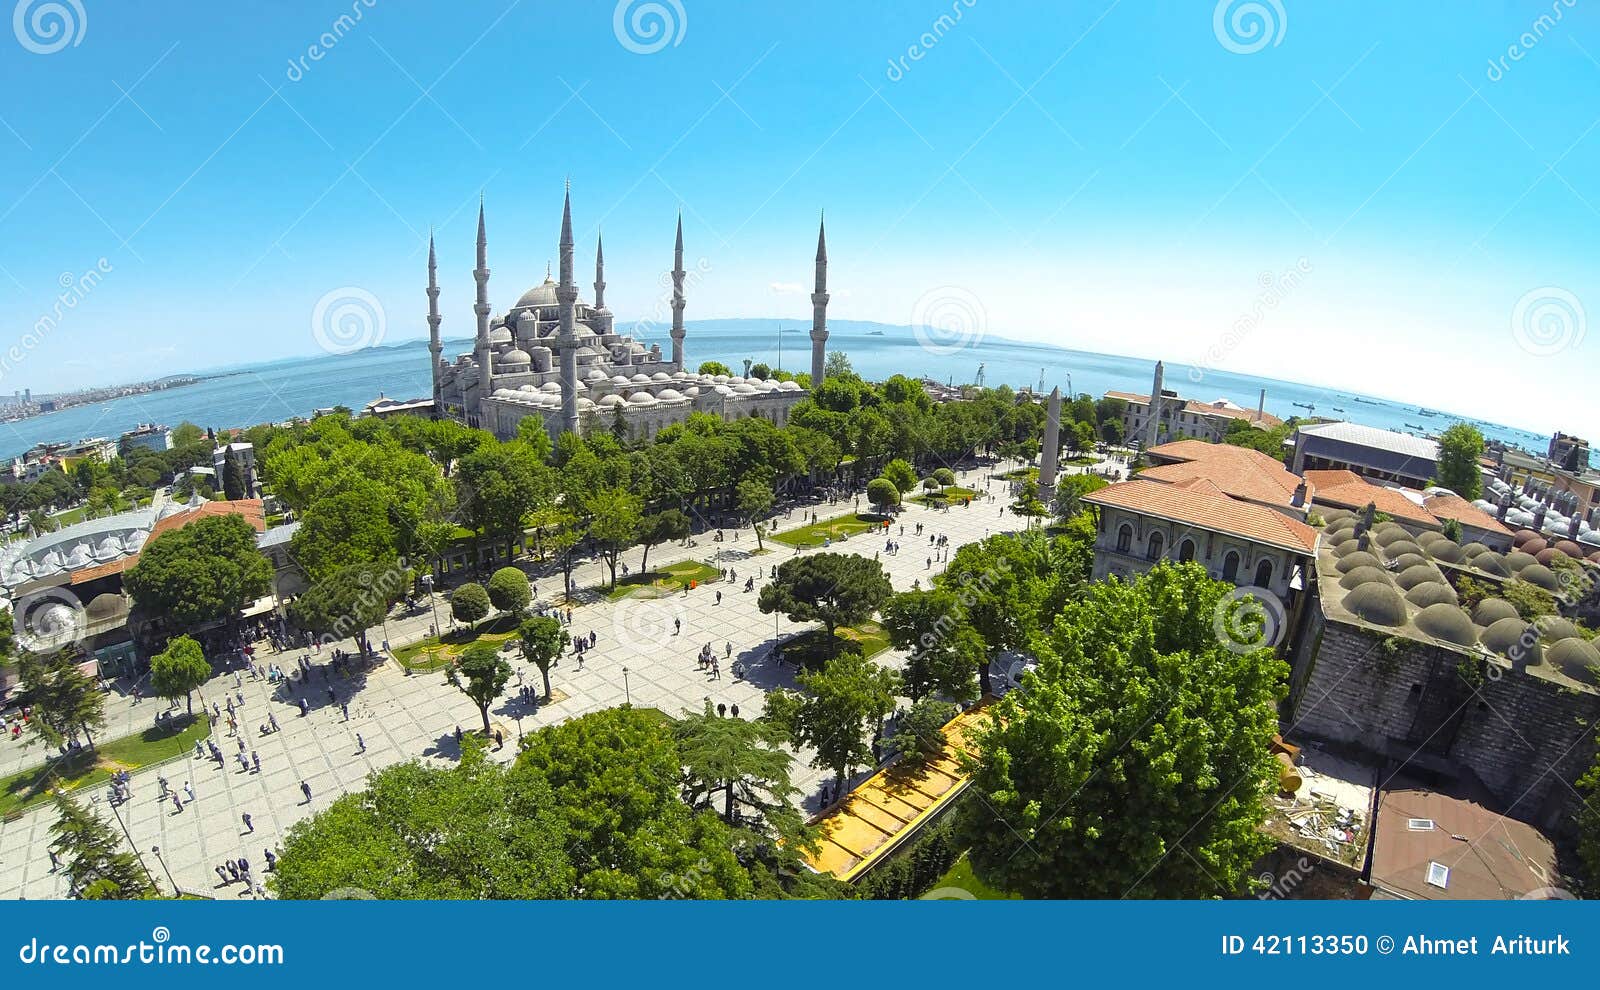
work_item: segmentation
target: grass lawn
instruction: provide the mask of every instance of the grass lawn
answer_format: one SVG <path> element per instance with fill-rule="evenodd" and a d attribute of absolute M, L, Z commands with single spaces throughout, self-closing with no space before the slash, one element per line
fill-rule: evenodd
<path fill-rule="evenodd" d="M 209 717 L 198 713 L 194 718 L 180 717 L 167 726 L 150 728 L 141 733 L 104 743 L 92 750 L 87 750 L 0 780 L 0 815 L 7 815 L 48 799 L 50 788 L 74 790 L 103 783 L 117 770 L 132 771 L 183 755 L 193 748 L 194 742 L 210 735 Z"/>
<path fill-rule="evenodd" d="M 949 486 L 936 493 L 927 493 L 911 497 L 910 501 L 921 503 L 934 503 L 959 501 L 968 498 L 975 498 L 979 493 L 972 489 L 960 486 Z"/>
<path fill-rule="evenodd" d="M 836 540 L 882 528 L 883 517 L 867 513 L 852 513 L 805 525 L 766 537 L 770 541 L 793 547 L 797 546 L 804 547 L 821 545 L 827 537 Z"/>
<path fill-rule="evenodd" d="M 804 632 L 783 642 L 778 649 L 782 662 L 802 665 L 809 669 L 820 669 L 836 652 L 841 643 L 830 643 L 825 629 L 816 629 Z M 869 621 L 857 627 L 842 627 L 836 632 L 835 640 L 847 640 L 859 644 L 863 655 L 870 658 L 888 648 L 890 644 L 886 632 L 875 622 Z"/>
<path fill-rule="evenodd" d="M 1038 476 L 1038 468 L 1034 467 L 1026 467 L 1012 470 L 1004 473 L 999 476 L 1003 479 L 1010 480 L 1022 480 L 1026 479 L 1037 480 Z"/>
<path fill-rule="evenodd" d="M 682 590 L 692 581 L 702 584 L 719 579 L 722 575 L 721 569 L 700 561 L 685 560 L 643 573 L 635 573 L 618 579 L 617 586 L 607 592 L 608 599 L 613 601 L 630 595 L 642 588 L 652 588 L 664 593 Z"/>
<path fill-rule="evenodd" d="M 463 628 L 394 649 L 392 654 L 405 668 L 413 672 L 428 672 L 442 669 L 447 666 L 469 646 L 480 641 L 499 645 L 516 636 L 519 624 L 515 616 L 501 615 L 483 621 L 470 630 Z"/>
<path fill-rule="evenodd" d="M 1018 895 L 1004 893 L 983 882 L 975 875 L 964 853 L 943 877 L 934 885 L 935 889 L 947 887 L 959 888 L 972 894 L 976 899 L 985 900 L 1020 899 Z"/>
<path fill-rule="evenodd" d="M 1062 465 L 1081 466 L 1089 466 L 1099 463 L 1096 457 L 1080 455 L 1064 459 L 1060 462 Z"/>

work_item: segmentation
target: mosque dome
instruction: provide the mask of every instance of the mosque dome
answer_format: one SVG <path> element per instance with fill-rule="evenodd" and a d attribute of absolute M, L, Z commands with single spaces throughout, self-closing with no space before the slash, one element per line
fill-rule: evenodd
<path fill-rule="evenodd" d="M 1423 608 L 1415 617 L 1414 624 L 1425 634 L 1458 646 L 1469 647 L 1477 643 L 1477 630 L 1464 611 L 1455 605 L 1447 602 L 1440 602 Z"/>
<path fill-rule="evenodd" d="M 1519 614 L 1513 605 L 1503 599 L 1489 598 L 1482 601 L 1477 605 L 1472 614 L 1473 621 L 1480 626 L 1489 626 L 1499 621 L 1509 618 L 1517 618 Z"/>
<path fill-rule="evenodd" d="M 512 309 L 523 309 L 531 307 L 554 307 L 560 305 L 557 296 L 557 284 L 548 273 L 544 282 L 529 289 L 518 300 Z"/>
<path fill-rule="evenodd" d="M 778 389 L 785 391 L 801 391 L 801 387 L 795 382 L 791 380 L 778 382 Z"/>
<path fill-rule="evenodd" d="M 1359 566 L 1345 573 L 1339 583 L 1341 587 L 1349 590 L 1371 583 L 1386 587 L 1392 586 L 1388 573 L 1381 568 L 1370 566 Z"/>
<path fill-rule="evenodd" d="M 685 397 L 678 391 L 671 388 L 667 388 L 658 393 L 656 397 L 661 401 L 682 401 Z"/>
<path fill-rule="evenodd" d="M 559 382 L 549 381 L 538 387 L 541 392 L 552 394 L 556 394 L 561 392 L 561 386 Z"/>
<path fill-rule="evenodd" d="M 1373 582 L 1359 587 L 1346 596 L 1343 602 L 1345 608 L 1366 621 L 1379 625 L 1392 626 L 1404 625 L 1407 615 L 1407 607 L 1405 602 L 1394 588 L 1384 584 Z"/>
<path fill-rule="evenodd" d="M 1347 573 L 1361 567 L 1377 568 L 1381 566 L 1380 562 L 1376 556 L 1366 551 L 1353 550 L 1345 554 L 1340 558 L 1335 566 L 1340 573 Z"/>
<path fill-rule="evenodd" d="M 514 348 L 501 356 L 501 363 L 508 366 L 518 366 L 531 364 L 531 357 L 527 352 L 518 348 Z"/>
<path fill-rule="evenodd" d="M 651 381 L 650 377 L 641 372 L 633 375 L 630 379 L 631 382 L 639 384 L 647 384 Z"/>
<path fill-rule="evenodd" d="M 1543 564 L 1535 563 L 1523 568 L 1518 572 L 1517 577 L 1550 592 L 1555 593 L 1561 591 L 1561 583 L 1556 574 Z"/>
<path fill-rule="evenodd" d="M 649 377 L 652 382 L 668 382 L 672 380 L 671 376 L 663 372 L 656 372 Z"/>
<path fill-rule="evenodd" d="M 628 401 L 631 405 L 644 406 L 650 406 L 658 404 L 656 397 L 647 392 L 640 391 L 635 393 L 628 397 Z"/>
<path fill-rule="evenodd" d="M 1580 638 L 1568 638 L 1555 643 L 1546 650 L 1545 658 L 1548 663 L 1575 680 L 1585 681 L 1600 678 L 1600 651 L 1592 644 Z"/>

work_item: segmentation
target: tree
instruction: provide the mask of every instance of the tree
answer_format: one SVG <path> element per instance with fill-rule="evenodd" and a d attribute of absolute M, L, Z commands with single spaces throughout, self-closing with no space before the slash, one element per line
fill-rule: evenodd
<path fill-rule="evenodd" d="M 643 512 L 643 500 L 621 489 L 610 489 L 594 493 L 585 503 L 584 508 L 590 516 L 589 534 L 608 565 L 611 585 L 615 588 L 617 564 L 622 551 L 633 545 L 638 535 Z"/>
<path fill-rule="evenodd" d="M 832 770 L 838 782 L 846 779 L 855 766 L 875 763 L 868 726 L 876 727 L 894 706 L 899 676 L 864 658 L 858 651 L 848 650 L 831 659 L 821 671 L 802 673 L 796 680 L 807 694 L 796 699 L 793 692 L 782 689 L 769 694 L 767 712 L 770 722 L 798 745 L 808 746 L 815 750 L 812 766 Z"/>
<path fill-rule="evenodd" d="M 824 368 L 825 379 L 838 377 L 853 376 L 853 370 L 847 354 L 841 351 L 829 351 L 826 356 Z"/>
<path fill-rule="evenodd" d="M 1124 425 L 1122 419 L 1113 419 L 1102 422 L 1100 428 L 1101 437 L 1107 445 L 1116 446 L 1121 445 L 1124 441 Z"/>
<path fill-rule="evenodd" d="M 750 518 L 758 543 L 758 550 L 764 547 L 765 527 L 760 520 L 771 510 L 775 500 L 775 494 L 770 480 L 764 478 L 748 477 L 737 484 L 736 492 L 740 511 Z"/>
<path fill-rule="evenodd" d="M 519 441 L 482 443 L 459 461 L 456 477 L 457 499 L 465 523 L 486 537 L 496 537 L 507 541 L 508 563 L 513 559 L 516 541 L 523 535 L 525 517 L 549 497 L 550 481 L 549 473 L 528 444 Z"/>
<path fill-rule="evenodd" d="M 931 694 L 938 694 L 963 703 L 977 698 L 976 667 L 987 660 L 984 641 L 965 619 L 960 598 L 952 591 L 941 589 L 896 593 L 883 605 L 881 623 L 895 649 L 908 651 L 902 674 L 906 692 L 914 703 Z"/>
<path fill-rule="evenodd" d="M 232 513 L 201 518 L 182 528 L 159 535 L 143 548 L 137 563 L 124 573 L 124 582 L 137 607 L 149 616 L 161 616 L 179 630 L 188 630 L 219 619 L 231 621 L 243 607 L 270 591 L 274 567 L 257 548 L 254 529 L 242 516 Z"/>
<path fill-rule="evenodd" d="M 1029 478 L 1021 482 L 1016 499 L 1009 506 L 1012 512 L 1025 518 L 1029 526 L 1033 526 L 1033 520 L 1048 514 L 1048 509 L 1039 496 L 1039 486 L 1036 480 Z"/>
<path fill-rule="evenodd" d="M 519 643 L 524 657 L 538 668 L 543 678 L 546 701 L 551 698 L 553 692 L 548 671 L 570 642 L 570 636 L 564 629 L 559 620 L 548 616 L 537 616 L 523 620 L 519 628 Z"/>
<path fill-rule="evenodd" d="M 406 572 L 396 560 L 378 564 L 350 564 L 339 568 L 311 585 L 287 606 L 289 617 L 301 628 L 331 641 L 351 636 L 364 656 L 372 652 L 366 631 L 385 622 L 390 607 L 406 586 Z"/>
<path fill-rule="evenodd" d="M 900 504 L 900 492 L 897 486 L 889 479 L 879 477 L 868 483 L 867 491 L 868 499 L 880 515 L 886 515 Z"/>
<path fill-rule="evenodd" d="M 247 498 L 249 494 L 242 464 L 240 458 L 236 456 L 231 444 L 225 449 L 223 471 L 221 481 L 226 498 L 231 501 Z"/>
<path fill-rule="evenodd" d="M 778 567 L 776 579 L 761 589 L 757 605 L 763 613 L 782 612 L 793 622 L 821 621 L 831 638 L 838 627 L 857 624 L 869 618 L 892 593 L 892 587 L 881 563 L 857 555 L 826 552 L 803 557 L 792 558 Z"/>
<path fill-rule="evenodd" d="M 65 872 L 76 895 L 84 899 L 103 900 L 137 900 L 158 896 L 149 874 L 134 855 L 121 849 L 122 840 L 115 830 L 64 791 L 56 790 L 53 795 L 58 818 L 49 828 L 53 836 L 52 846 L 60 851 Z"/>
<path fill-rule="evenodd" d="M 15 699 L 19 707 L 32 709 L 32 716 L 26 723 L 37 737 L 51 747 L 59 747 L 75 739 L 81 733 L 90 747 L 94 746 L 93 733 L 104 727 L 106 721 L 104 709 L 105 696 L 94 679 L 80 668 L 78 658 L 62 651 L 43 655 L 24 652 L 18 662 L 20 690 Z"/>
<path fill-rule="evenodd" d="M 1438 484 L 1452 491 L 1468 501 L 1480 498 L 1482 491 L 1482 479 L 1479 461 L 1485 450 L 1484 436 L 1476 427 L 1466 423 L 1457 423 L 1445 429 L 1438 439 L 1439 449 L 1437 464 Z"/>
<path fill-rule="evenodd" d="M 882 477 L 891 481 L 902 496 L 911 492 L 915 489 L 918 482 L 916 471 L 910 463 L 903 459 L 896 458 L 885 465 L 881 473 Z"/>
<path fill-rule="evenodd" d="M 192 715 L 192 692 L 208 682 L 213 672 L 210 662 L 206 659 L 199 643 L 185 634 L 173 639 L 164 651 L 151 659 L 151 687 L 156 696 L 168 699 L 185 698 L 188 713 Z"/>
<path fill-rule="evenodd" d="M 956 483 L 956 477 L 953 471 L 947 467 L 941 467 L 934 470 L 932 477 L 941 488 L 952 486 Z"/>
<path fill-rule="evenodd" d="M 981 798 L 961 820 L 960 833 L 976 873 L 1028 898 L 1225 897 L 1247 890 L 1250 867 L 1272 844 L 1259 830 L 1277 771 L 1268 746 L 1277 727 L 1277 702 L 1284 692 L 1288 668 L 1268 648 L 1242 653 L 1219 641 L 1212 624 L 1232 587 L 1210 578 L 1199 564 L 1164 562 L 1136 581 L 1096 583 L 1079 599 L 1066 602 L 1051 631 L 1033 640 L 1041 665 L 1020 690 L 1002 698 L 994 717 L 977 733 L 972 785 Z"/>
<path fill-rule="evenodd" d="M 1591 898 L 1600 893 L 1600 755 L 1597 755 L 1595 763 L 1578 782 L 1577 789 L 1582 799 L 1577 816 L 1578 858 L 1585 871 L 1585 895 Z"/>
<path fill-rule="evenodd" d="M 788 774 L 793 757 L 781 747 L 782 733 L 770 723 L 717 715 L 708 698 L 701 713 L 686 710 L 673 727 L 688 787 L 685 798 L 692 808 L 711 808 L 714 795 L 721 791 L 723 820 L 730 825 L 739 824 L 741 807 L 754 809 L 773 835 L 788 841 L 802 833 L 801 817 L 789 798 L 796 792 Z"/>
<path fill-rule="evenodd" d="M 894 732 L 886 739 L 886 747 L 892 753 L 899 756 L 902 762 L 916 766 L 944 753 L 948 741 L 943 729 L 956 712 L 955 706 L 947 702 L 931 698 L 925 698 L 914 703 L 908 711 L 898 719 Z"/>
<path fill-rule="evenodd" d="M 369 479 L 362 479 L 339 491 L 317 498 L 303 513 L 300 525 L 290 541 L 290 553 L 312 583 L 321 582 L 353 564 L 375 564 L 395 559 L 399 554 L 397 533 L 385 510 L 385 496 L 380 486 Z"/>
<path fill-rule="evenodd" d="M 488 595 L 483 586 L 474 582 L 469 582 L 458 587 L 450 596 L 450 604 L 452 615 L 455 619 L 471 627 L 490 614 L 492 604 Z"/>
<path fill-rule="evenodd" d="M 732 373 L 728 366 L 721 361 L 703 361 L 698 367 L 697 373 L 703 375 L 721 375 L 732 376 Z"/>
<path fill-rule="evenodd" d="M 660 512 L 642 516 L 637 533 L 637 539 L 644 549 L 640 564 L 640 573 L 648 573 L 647 561 L 649 552 L 653 545 L 683 540 L 689 536 L 691 525 L 688 516 L 678 509 L 666 509 Z"/>
<path fill-rule="evenodd" d="M 1058 479 L 1055 507 L 1056 517 L 1062 520 L 1070 520 L 1079 516 L 1084 507 L 1083 496 L 1109 486 L 1108 482 L 1100 476 L 1086 473 L 1065 475 Z"/>
<path fill-rule="evenodd" d="M 771 367 L 765 363 L 757 362 L 751 366 L 749 377 L 760 380 L 770 379 L 773 375 Z"/>
<path fill-rule="evenodd" d="M 484 736 L 492 733 L 489 719 L 488 708 L 504 689 L 512 674 L 511 665 L 501 656 L 496 644 L 479 641 L 468 646 L 448 671 L 447 682 L 467 695 L 477 706 L 482 718 Z"/>
<path fill-rule="evenodd" d="M 520 617 L 528 607 L 532 599 L 531 585 L 526 575 L 519 568 L 508 566 L 496 570 L 491 576 L 487 586 L 487 594 L 494 608 Z"/>
<path fill-rule="evenodd" d="M 1096 434 L 1093 424 L 1085 421 L 1077 421 L 1067 433 L 1067 441 L 1072 450 L 1081 452 L 1094 450 Z"/>

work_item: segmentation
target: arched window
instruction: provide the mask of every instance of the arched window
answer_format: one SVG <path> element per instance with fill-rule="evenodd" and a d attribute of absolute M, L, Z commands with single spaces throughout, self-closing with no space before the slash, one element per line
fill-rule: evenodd
<path fill-rule="evenodd" d="M 1117 543 L 1117 548 L 1118 552 L 1126 553 L 1130 551 L 1133 534 L 1132 526 L 1123 523 L 1118 532 Z"/>
<path fill-rule="evenodd" d="M 1162 556 L 1162 552 L 1164 548 L 1164 537 L 1162 533 L 1158 531 L 1151 534 L 1148 541 L 1147 550 L 1147 559 L 1152 560 L 1158 560 Z"/>
<path fill-rule="evenodd" d="M 1185 539 L 1180 546 L 1179 557 L 1179 561 L 1192 561 L 1195 557 L 1195 545 L 1193 539 Z"/>
<path fill-rule="evenodd" d="M 1272 575 L 1272 562 L 1267 559 L 1263 559 L 1259 563 L 1256 569 L 1254 584 L 1258 587 L 1265 588 L 1269 585 Z"/>
<path fill-rule="evenodd" d="M 1240 555 L 1235 551 L 1230 551 L 1225 555 L 1222 575 L 1223 579 L 1232 582 L 1236 582 L 1240 563 Z"/>

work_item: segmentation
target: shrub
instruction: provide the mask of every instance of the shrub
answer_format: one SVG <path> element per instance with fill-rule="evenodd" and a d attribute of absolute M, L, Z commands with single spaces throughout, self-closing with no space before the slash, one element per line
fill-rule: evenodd
<path fill-rule="evenodd" d="M 450 597 L 450 606 L 453 617 L 457 620 L 471 626 L 487 616 L 491 610 L 491 602 L 488 594 L 483 586 L 474 582 L 465 584 L 457 588 Z"/>
<path fill-rule="evenodd" d="M 496 570 L 492 575 L 487 586 L 487 594 L 492 605 L 500 611 L 518 614 L 525 610 L 531 601 L 531 588 L 527 577 L 519 568 L 508 566 Z"/>

